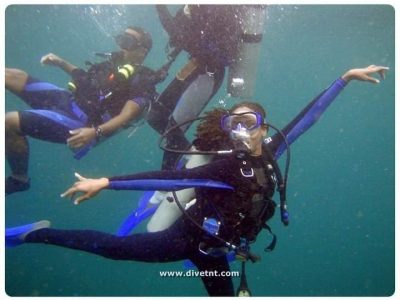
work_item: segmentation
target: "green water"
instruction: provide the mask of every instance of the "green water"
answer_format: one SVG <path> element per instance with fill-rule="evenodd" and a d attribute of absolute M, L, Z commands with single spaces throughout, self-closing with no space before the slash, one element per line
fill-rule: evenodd
<path fill-rule="evenodd" d="M 252 250 L 262 255 L 262 262 L 248 265 L 248 283 L 255 296 L 390 296 L 395 290 L 394 198 L 394 91 L 395 87 L 394 38 L 394 9 L 390 6 L 272 5 L 267 8 L 268 17 L 265 28 L 255 99 L 266 106 L 270 122 L 281 128 L 316 95 L 349 68 L 366 66 L 370 64 L 388 65 L 391 69 L 386 80 L 378 86 L 354 81 L 347 87 L 315 126 L 292 147 L 292 158 L 288 195 L 291 224 L 285 229 L 276 217 L 271 224 L 279 238 L 276 250 L 270 254 L 262 253 L 268 238 L 262 233 Z M 56 228 L 91 229 L 114 232 L 131 209 L 135 206 L 140 192 L 105 192 L 94 200 L 77 207 L 59 196 L 74 180 L 73 173 L 77 171 L 87 176 L 105 176 L 130 173 L 160 168 L 161 152 L 157 147 L 157 136 L 148 125 L 143 125 L 130 139 L 127 132 L 120 134 L 95 149 L 81 161 L 74 161 L 66 146 L 31 140 L 31 191 L 9 196 L 5 206 L 6 226 L 14 226 L 48 218 Z M 157 68 L 165 61 L 164 48 L 168 39 L 158 20 L 154 6 L 24 6 L 12 5 L 5 10 L 5 62 L 8 67 L 22 68 L 36 77 L 64 86 L 69 78 L 58 69 L 40 65 L 40 56 L 53 52 L 82 67 L 85 60 L 95 60 L 93 52 L 115 50 L 112 36 L 129 24 L 144 26 L 153 36 L 154 46 L 146 61 L 150 67 Z M 11 296 L 206 296 L 200 278 L 160 278 L 159 270 L 182 270 L 182 263 L 155 264 L 115 261 L 76 251 L 43 245 L 26 245 L 5 251 L 5 292 Z M 5 101 L 6 111 L 26 108 L 22 101 L 7 92 Z M 185 60 L 185 55 L 181 55 L 171 70 L 170 76 L 157 90 L 162 90 Z M 218 106 L 221 101 L 229 102 L 224 85 L 209 106 Z M 234 263 L 231 267 L 237 271 L 241 265 Z"/>

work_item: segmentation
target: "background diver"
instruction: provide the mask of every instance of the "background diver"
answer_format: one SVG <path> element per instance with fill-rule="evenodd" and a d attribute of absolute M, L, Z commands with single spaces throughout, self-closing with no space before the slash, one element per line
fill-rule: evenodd
<path fill-rule="evenodd" d="M 77 175 L 79 180 L 61 196 L 71 196 L 76 204 L 91 198 L 104 189 L 113 189 L 120 190 L 157 188 L 163 190 L 176 190 L 190 186 L 202 188 L 196 189 L 196 202 L 172 226 L 165 230 L 151 233 L 140 233 L 122 237 L 91 230 L 65 230 L 51 229 L 48 220 L 6 230 L 6 245 L 15 246 L 24 243 L 45 243 L 90 252 L 110 259 L 155 262 L 175 261 L 189 258 L 201 270 L 222 272 L 230 269 L 225 253 L 233 248 L 241 258 L 256 260 L 256 256 L 249 251 L 249 244 L 255 241 L 258 234 L 268 220 L 274 215 L 275 203 L 272 199 L 276 186 L 277 174 L 275 159 L 279 157 L 285 149 L 284 135 L 290 144 L 303 132 L 309 128 L 350 80 L 354 79 L 378 83 L 370 74 L 378 72 L 382 77 L 388 68 L 372 65 L 366 68 L 349 70 L 328 89 L 332 95 L 327 95 L 326 91 L 312 102 L 282 130 L 284 136 L 277 134 L 271 137 L 268 144 L 264 142 L 267 134 L 268 126 L 264 121 L 266 112 L 259 104 L 246 102 L 235 106 L 220 118 L 221 110 L 214 111 L 199 125 L 195 145 L 197 149 L 207 151 L 212 147 L 222 147 L 221 150 L 240 147 L 241 151 L 228 155 L 216 155 L 210 164 L 191 169 L 169 170 L 149 172 L 109 178 L 89 179 Z M 231 278 L 227 277 L 204 276 L 202 279 L 209 294 L 213 296 L 230 296 L 234 294 Z M 282 221 L 287 222 L 287 214 L 281 213 Z M 74 199 L 74 195 L 79 192 L 85 193 Z M 204 186 L 204 180 L 208 180 L 208 185 Z M 246 150 L 247 155 L 243 153 L 243 145 Z M 215 139 L 210 143 L 210 137 Z"/>
<path fill-rule="evenodd" d="M 90 68 L 86 71 L 51 53 L 42 57 L 41 63 L 60 68 L 71 76 L 72 80 L 68 84 L 69 90 L 58 87 L 50 83 L 41 81 L 32 77 L 22 70 L 6 68 L 5 73 L 5 87 L 29 105 L 33 109 L 14 112 L 8 112 L 5 117 L 5 141 L 6 157 L 10 166 L 12 174 L 6 178 L 5 189 L 5 195 L 30 189 L 30 180 L 28 176 L 29 154 L 29 147 L 27 136 L 56 143 L 65 143 L 76 151 L 75 158 L 80 158 L 94 145 L 101 139 L 113 134 L 120 129 L 129 125 L 131 121 L 137 120 L 156 97 L 155 85 L 159 79 L 154 72 L 142 64 L 146 56 L 152 47 L 151 35 L 139 27 L 129 27 L 115 37 L 115 41 L 121 50 L 107 54 L 98 54 L 108 57 L 107 61 L 96 64 L 90 64 Z"/>
<path fill-rule="evenodd" d="M 148 123 L 157 131 L 162 134 L 173 125 L 183 123 L 200 115 L 203 110 L 219 89 L 224 79 L 225 69 L 230 70 L 227 82 L 227 92 L 236 97 L 252 98 L 257 72 L 258 56 L 263 33 L 263 27 L 265 15 L 265 6 L 261 5 L 184 5 L 172 16 L 166 5 L 156 5 L 160 21 L 169 36 L 168 47 L 172 48 L 171 55 L 173 60 L 182 50 L 189 54 L 189 60 L 180 70 L 152 106 L 148 116 Z M 176 149 L 188 148 L 190 144 L 185 137 L 184 133 L 192 123 L 188 123 L 168 133 L 167 139 L 169 146 Z M 162 169 L 172 169 L 176 161 L 177 155 L 165 151 L 162 165 Z"/>

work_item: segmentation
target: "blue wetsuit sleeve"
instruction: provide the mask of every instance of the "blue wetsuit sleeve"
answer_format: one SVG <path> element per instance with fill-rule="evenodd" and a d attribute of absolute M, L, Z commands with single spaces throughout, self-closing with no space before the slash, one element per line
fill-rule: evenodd
<path fill-rule="evenodd" d="M 339 78 L 319 95 L 305 108 L 287 125 L 286 125 L 282 131 L 290 145 L 300 136 L 308 130 L 311 126 L 315 124 L 328 107 L 336 98 L 346 85 L 348 83 L 340 78 Z M 282 136 L 280 134 L 276 134 L 270 139 L 272 140 L 269 144 L 271 150 L 274 155 L 275 159 L 278 159 L 287 147 Z"/>
<path fill-rule="evenodd" d="M 123 190 L 177 190 L 186 188 L 203 186 L 203 187 L 230 188 L 225 179 L 218 176 L 218 172 L 215 172 L 215 168 L 220 168 L 220 166 L 213 164 L 207 165 L 191 169 L 171 170 L 153 171 L 109 178 L 109 185 L 108 189 Z"/>

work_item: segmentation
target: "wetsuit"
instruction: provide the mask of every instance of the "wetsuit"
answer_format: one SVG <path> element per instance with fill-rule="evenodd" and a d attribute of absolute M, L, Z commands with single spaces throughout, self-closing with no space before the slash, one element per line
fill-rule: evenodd
<path fill-rule="evenodd" d="M 39 139 L 57 143 L 65 143 L 70 136 L 69 131 L 73 129 L 96 126 L 105 122 L 119 114 L 127 101 L 135 101 L 143 111 L 156 96 L 154 84 L 148 80 L 153 71 L 145 67 L 138 66 L 135 73 L 129 80 L 107 92 L 112 92 L 110 96 L 101 98 L 97 95 L 94 97 L 85 97 L 88 95 L 83 95 L 73 94 L 68 90 L 60 88 L 55 85 L 29 77 L 23 91 L 16 95 L 34 109 L 30 110 L 19 111 L 21 130 L 23 134 Z M 86 72 L 81 69 L 75 69 L 72 73 L 72 77 L 81 77 Z M 86 90 L 84 86 L 81 90 Z"/>
<path fill-rule="evenodd" d="M 253 234 L 253 240 L 258 233 L 258 228 L 255 232 L 251 227 L 255 221 L 252 217 L 253 209 L 260 200 L 268 203 L 266 219 L 270 218 L 274 212 L 274 205 L 271 199 L 274 188 L 274 179 L 265 169 L 266 162 L 260 157 L 251 157 L 246 159 L 246 165 L 239 159 L 234 156 L 222 156 L 208 165 L 186 170 L 157 171 L 110 178 L 109 189 L 138 189 L 138 180 L 163 179 L 163 183 L 177 179 L 210 179 L 223 182 L 231 186 L 234 190 L 201 188 L 196 190 L 197 203 L 188 209 L 188 213 L 200 223 L 204 217 L 214 217 L 222 222 L 220 236 L 233 244 L 237 244 L 240 237 L 244 235 L 251 240 Z M 229 271 L 229 265 L 225 256 L 215 257 L 203 254 L 199 250 L 200 243 L 205 241 L 216 247 L 222 244 L 199 229 L 189 220 L 182 216 L 171 227 L 163 231 L 151 233 L 140 233 L 125 237 L 121 237 L 96 231 L 84 230 L 72 230 L 40 229 L 27 235 L 25 241 L 32 243 L 46 243 L 85 251 L 113 259 L 122 260 L 136 260 L 150 262 L 166 262 L 189 259 L 197 266 L 200 271 Z M 338 79 L 326 90 L 317 97 L 291 122 L 282 130 L 291 144 L 312 125 L 317 121 L 319 117 L 345 86 L 345 81 Z M 234 296 L 233 284 L 230 278 L 219 276 L 209 276 L 202 279 L 209 294 L 215 296 L 219 295 Z M 274 135 L 266 146 L 277 159 L 284 150 L 285 146 L 281 135 Z M 243 176 L 248 173 L 249 169 L 253 169 L 255 176 Z M 260 184 L 260 179 L 264 180 L 264 184 Z"/>

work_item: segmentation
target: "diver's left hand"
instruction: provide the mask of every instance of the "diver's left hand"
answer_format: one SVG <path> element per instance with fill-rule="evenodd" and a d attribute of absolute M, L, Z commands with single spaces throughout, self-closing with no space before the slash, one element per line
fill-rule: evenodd
<path fill-rule="evenodd" d="M 96 138 L 96 132 L 95 128 L 81 128 L 73 130 L 70 131 L 71 137 L 67 139 L 67 143 L 69 147 L 74 148 L 80 148 L 89 144 L 92 140 Z"/>
<path fill-rule="evenodd" d="M 348 82 L 352 80 L 366 81 L 377 84 L 381 82 L 377 79 L 369 75 L 376 73 L 380 75 L 381 79 L 385 79 L 385 71 L 389 70 L 389 68 L 384 66 L 382 66 L 370 65 L 369 67 L 363 68 L 352 69 L 346 72 L 342 77 L 342 79 Z"/>

